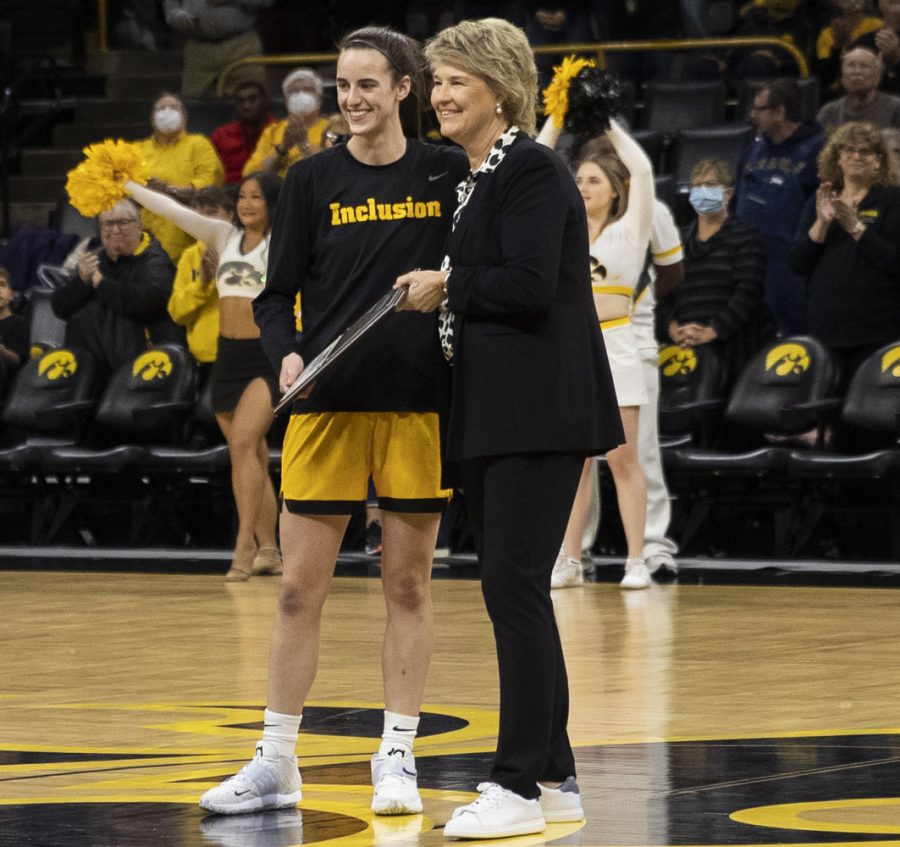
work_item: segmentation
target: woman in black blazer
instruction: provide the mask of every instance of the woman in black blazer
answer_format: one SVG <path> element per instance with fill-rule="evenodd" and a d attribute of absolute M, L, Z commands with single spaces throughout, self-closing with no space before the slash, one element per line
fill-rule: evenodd
<path fill-rule="evenodd" d="M 460 200 L 441 270 L 415 271 L 400 278 L 396 285 L 409 287 L 405 308 L 427 311 L 441 308 L 441 340 L 453 371 L 446 454 L 459 468 L 482 571 L 482 589 L 495 632 L 500 676 L 500 729 L 490 782 L 479 785 L 480 798 L 456 811 L 444 830 L 450 837 L 487 838 L 541 832 L 547 822 L 583 819 L 567 730 L 568 692 L 564 660 L 550 597 L 550 575 L 561 543 L 585 457 L 607 451 L 623 441 L 615 394 L 592 301 L 585 206 L 566 167 L 555 154 L 533 141 L 536 76 L 531 52 L 521 30 L 498 18 L 463 22 L 442 32 L 425 48 L 434 76 L 432 99 L 444 135 L 463 146 L 470 160 L 471 174 L 456 190 Z"/>

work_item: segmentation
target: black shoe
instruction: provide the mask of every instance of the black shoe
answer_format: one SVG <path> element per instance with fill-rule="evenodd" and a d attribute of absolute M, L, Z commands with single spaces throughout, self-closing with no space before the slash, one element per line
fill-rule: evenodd
<path fill-rule="evenodd" d="M 374 521 L 366 527 L 365 536 L 365 553 L 370 556 L 380 556 L 382 551 L 382 529 L 379 522 Z"/>

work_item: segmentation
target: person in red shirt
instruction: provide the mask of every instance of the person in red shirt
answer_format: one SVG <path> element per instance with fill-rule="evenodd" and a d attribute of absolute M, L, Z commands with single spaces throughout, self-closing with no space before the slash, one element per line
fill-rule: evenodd
<path fill-rule="evenodd" d="M 255 149 L 263 128 L 275 120 L 269 113 L 268 98 L 264 87 L 255 82 L 246 82 L 238 85 L 234 92 L 235 112 L 239 120 L 217 127 L 209 138 L 217 151 L 225 169 L 225 184 L 237 184 L 242 180 L 242 168 Z"/>

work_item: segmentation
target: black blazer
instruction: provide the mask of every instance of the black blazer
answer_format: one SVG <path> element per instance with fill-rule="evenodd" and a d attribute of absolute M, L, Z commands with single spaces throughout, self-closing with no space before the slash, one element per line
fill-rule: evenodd
<path fill-rule="evenodd" d="M 603 453 L 624 441 L 614 388 L 591 293 L 587 224 L 583 201 L 566 166 L 557 155 L 523 134 L 516 140 L 495 172 L 482 174 L 447 246 L 452 270 L 448 285 L 450 310 L 457 313 L 452 396 L 447 437 L 449 458 L 456 461 L 484 456 L 541 451 Z"/>

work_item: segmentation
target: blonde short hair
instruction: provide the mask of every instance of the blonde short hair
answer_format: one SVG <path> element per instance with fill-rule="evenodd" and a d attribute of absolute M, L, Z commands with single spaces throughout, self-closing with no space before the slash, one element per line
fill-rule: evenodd
<path fill-rule="evenodd" d="M 724 188 L 728 188 L 734 186 L 735 174 L 732 165 L 726 160 L 719 158 L 705 158 L 698 161 L 693 167 L 690 173 L 690 181 L 693 182 L 705 174 L 711 172 Z"/>
<path fill-rule="evenodd" d="M 496 18 L 463 21 L 440 32 L 426 44 L 425 55 L 432 67 L 440 63 L 445 63 L 482 79 L 498 97 L 505 119 L 531 135 L 536 133 L 535 105 L 537 94 L 537 72 L 532 51 L 523 30 L 504 20 Z"/>

